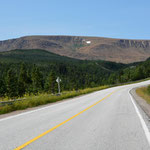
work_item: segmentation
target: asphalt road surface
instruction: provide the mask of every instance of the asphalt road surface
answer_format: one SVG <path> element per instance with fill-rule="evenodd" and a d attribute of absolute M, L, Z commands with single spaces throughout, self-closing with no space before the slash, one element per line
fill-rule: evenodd
<path fill-rule="evenodd" d="M 114 87 L 71 99 L 60 103 L 56 103 L 49 106 L 45 106 L 39 109 L 7 117 L 0 120 L 0 150 L 10 150 L 14 149 L 18 150 L 22 148 L 26 150 L 150 150 L 150 133 L 147 126 L 148 126 L 142 116 L 142 113 L 133 99 L 129 93 L 132 88 L 144 85 L 150 84 L 150 81 L 145 81 L 145 82 L 129 85 Z"/>

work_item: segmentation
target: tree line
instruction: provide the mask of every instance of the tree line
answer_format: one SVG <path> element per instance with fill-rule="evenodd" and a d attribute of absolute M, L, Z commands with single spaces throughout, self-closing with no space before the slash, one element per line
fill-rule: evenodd
<path fill-rule="evenodd" d="M 112 73 L 109 77 L 108 82 L 109 84 L 124 83 L 128 82 L 135 81 L 143 79 L 150 77 L 150 60 L 147 60 L 147 61 L 139 63 L 137 64 L 139 65 L 132 65 L 124 69 L 122 69 L 116 72 Z"/>
<path fill-rule="evenodd" d="M 14 51 L 7 53 L 1 54 L 0 57 L 0 97 L 6 97 L 13 98 L 22 97 L 26 94 L 32 94 L 36 95 L 39 93 L 49 93 L 53 94 L 57 93 L 57 86 L 56 79 L 58 76 L 62 79 L 61 86 L 61 90 L 64 91 L 78 90 L 90 87 L 94 87 L 104 85 L 109 85 L 134 81 L 146 78 L 150 76 L 150 60 L 136 64 L 131 64 L 127 65 L 114 63 L 115 62 L 97 61 L 85 61 L 77 60 L 56 55 L 40 50 L 29 50 L 31 51 L 23 50 Z"/>
<path fill-rule="evenodd" d="M 51 64 L 48 66 L 41 66 L 33 64 L 29 64 L 23 63 L 19 64 L 15 63 L 13 64 L 9 64 L 1 63 L 0 66 L 0 97 L 7 97 L 12 98 L 21 97 L 25 95 L 26 94 L 32 94 L 36 95 L 36 94 L 45 92 L 54 94 L 57 93 L 57 84 L 56 79 L 58 76 L 62 79 L 61 86 L 61 90 L 68 90 L 66 91 L 72 90 L 76 90 L 85 88 L 90 87 L 94 87 L 103 84 L 102 76 L 106 75 L 106 73 L 108 77 L 108 72 L 101 69 L 97 70 L 93 69 L 93 65 L 87 65 L 85 66 L 74 64 L 69 65 L 61 63 L 55 64 Z"/>

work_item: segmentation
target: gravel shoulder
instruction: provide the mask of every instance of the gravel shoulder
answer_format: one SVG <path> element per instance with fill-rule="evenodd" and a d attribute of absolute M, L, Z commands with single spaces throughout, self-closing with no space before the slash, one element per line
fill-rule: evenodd
<path fill-rule="evenodd" d="M 136 89 L 137 88 L 133 88 L 130 92 L 130 93 L 136 101 L 138 105 L 139 105 L 149 118 L 150 118 L 150 104 L 147 103 L 143 98 L 138 95 L 137 96 Z"/>

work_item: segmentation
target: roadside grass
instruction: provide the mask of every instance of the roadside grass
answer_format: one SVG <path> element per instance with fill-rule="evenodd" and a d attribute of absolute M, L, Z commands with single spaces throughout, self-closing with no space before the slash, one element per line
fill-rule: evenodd
<path fill-rule="evenodd" d="M 145 100 L 146 100 L 147 103 L 150 104 L 150 92 L 148 91 L 148 87 L 141 87 L 136 89 L 136 93 Z"/>
<path fill-rule="evenodd" d="M 98 91 L 104 89 L 113 87 L 120 86 L 137 83 L 144 81 L 150 80 L 150 78 L 146 78 L 146 79 L 135 81 L 130 82 L 126 83 L 122 83 L 111 85 L 99 86 L 101 87 L 87 88 L 82 90 L 76 91 L 66 91 L 62 92 L 62 94 L 57 96 L 45 93 L 40 94 L 36 96 L 34 95 L 26 95 L 24 98 L 24 100 L 14 102 L 11 104 L 3 105 L 5 106 L 0 105 L 0 115 L 3 114 L 18 110 L 23 110 L 28 108 L 35 107 L 40 105 L 44 105 L 50 103 L 52 103 L 66 99 L 75 97 L 77 96 L 86 94 L 91 93 L 95 91 Z M 149 104 L 150 102 L 150 93 L 146 90 L 147 89 L 143 87 L 138 89 L 137 88 L 137 93 L 143 97 Z M 10 99 L 6 98 L 4 99 L 0 99 L 0 101 L 6 101 Z"/>
<path fill-rule="evenodd" d="M 58 95 L 45 94 L 47 93 L 36 95 L 38 96 L 27 96 L 26 95 L 25 100 L 19 101 L 14 102 L 13 104 L 9 105 L 0 106 L 0 114 L 3 114 L 18 110 L 21 110 L 42 105 L 55 102 L 60 101 L 64 99 L 72 98 L 80 95 L 87 94 L 92 92 L 97 91 L 111 87 L 109 86 L 99 86 L 101 87 L 89 88 L 77 91 L 73 91 L 67 92 L 69 91 L 64 92 L 60 95 L 56 96 Z"/>
<path fill-rule="evenodd" d="M 7 101 L 9 101 L 9 98 L 7 97 L 3 98 L 5 97 L 0 97 L 0 102 Z"/>

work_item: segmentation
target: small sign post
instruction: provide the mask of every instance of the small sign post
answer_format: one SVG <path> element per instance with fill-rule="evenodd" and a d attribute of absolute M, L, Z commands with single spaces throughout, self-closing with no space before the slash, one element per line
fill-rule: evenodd
<path fill-rule="evenodd" d="M 56 81 L 58 84 L 58 94 L 60 95 L 61 94 L 60 91 L 60 84 L 61 80 L 58 76 L 56 80 Z"/>

